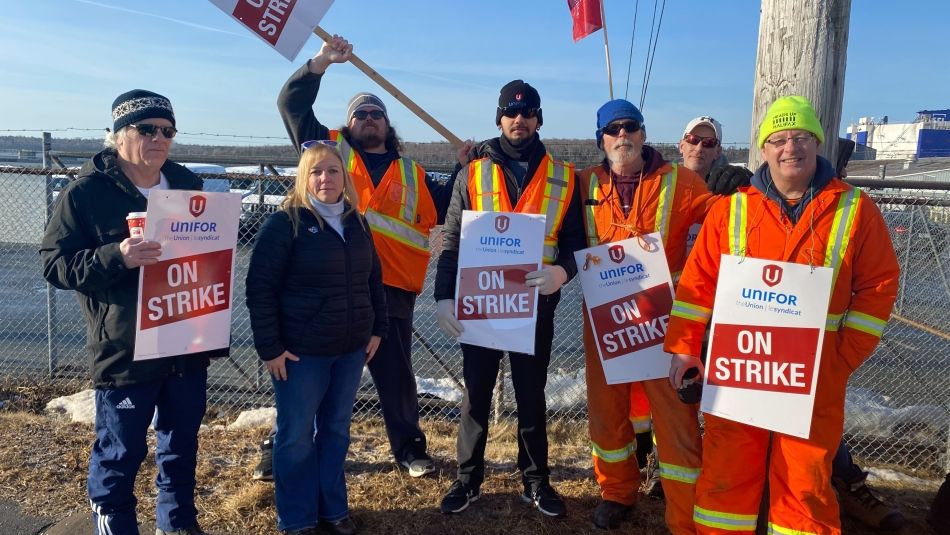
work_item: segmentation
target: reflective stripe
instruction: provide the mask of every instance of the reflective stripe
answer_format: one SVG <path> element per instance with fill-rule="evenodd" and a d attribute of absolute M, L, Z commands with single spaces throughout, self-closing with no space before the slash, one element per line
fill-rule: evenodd
<path fill-rule="evenodd" d="M 596 173 L 592 172 L 589 180 L 586 200 L 595 201 L 597 204 L 585 202 L 584 211 L 586 226 L 587 241 L 589 248 L 598 245 L 600 241 L 596 224 L 596 206 L 599 206 L 602 200 L 601 195 L 601 189 L 599 185 L 599 179 Z"/>
<path fill-rule="evenodd" d="M 397 218 L 389 217 L 369 208 L 364 215 L 372 231 L 381 233 L 408 246 L 428 252 L 428 243 L 427 234 L 423 234 L 419 232 L 413 227 Z"/>
<path fill-rule="evenodd" d="M 659 196 L 655 218 L 655 226 L 654 231 L 659 232 L 661 236 L 662 243 L 666 243 L 668 236 L 668 230 L 674 195 L 676 186 L 678 164 L 672 164 L 672 170 L 664 175 L 661 180 L 660 194 Z"/>
<path fill-rule="evenodd" d="M 853 187 L 839 198 L 827 245 L 824 262 L 824 266 L 833 268 L 834 272 L 832 280 L 836 281 L 838 272 L 848 246 L 860 198 L 860 190 Z"/>
<path fill-rule="evenodd" d="M 826 318 L 825 331 L 838 331 L 842 322 L 844 314 L 835 314 L 829 313 Z"/>
<path fill-rule="evenodd" d="M 768 534 L 797 535 L 817 535 L 817 533 L 813 532 L 782 527 L 772 523 L 773 522 L 769 522 L 768 527 Z"/>
<path fill-rule="evenodd" d="M 611 463 L 621 462 L 631 458 L 636 450 L 636 445 L 634 441 L 621 448 L 612 450 L 605 449 L 592 442 L 592 455 L 606 462 Z"/>
<path fill-rule="evenodd" d="M 419 182 L 420 175 L 418 168 L 412 160 L 405 158 L 399 158 L 399 175 L 402 185 L 402 216 L 404 221 L 412 225 L 416 220 L 418 205 L 418 189 L 422 186 Z"/>
<path fill-rule="evenodd" d="M 474 208 L 478 211 L 504 211 L 501 205 L 501 188 L 504 184 L 501 178 L 501 168 L 487 159 L 479 159 L 472 163 L 473 167 L 473 173 L 476 178 L 475 183 L 476 187 Z M 486 202 L 486 197 L 490 197 L 490 202 Z"/>
<path fill-rule="evenodd" d="M 845 316 L 842 325 L 848 327 L 870 334 L 877 337 L 881 337 L 888 321 L 863 313 L 853 310 L 849 310 Z"/>
<path fill-rule="evenodd" d="M 557 241 L 555 237 L 567 210 L 568 203 L 567 194 L 572 172 L 570 167 L 548 156 L 547 173 L 540 212 L 546 215 L 545 241 L 543 255 L 544 264 L 553 264 L 557 256 Z"/>
<path fill-rule="evenodd" d="M 671 315 L 685 319 L 704 323 L 708 323 L 712 313 L 712 309 L 678 300 L 674 300 Z"/>
<path fill-rule="evenodd" d="M 694 522 L 707 526 L 721 529 L 729 531 L 754 531 L 756 527 L 758 514 L 737 514 L 714 511 L 702 508 L 698 506 L 694 506 Z"/>
<path fill-rule="evenodd" d="M 332 130 L 329 132 L 331 140 L 337 143 L 337 149 L 346 165 L 348 172 L 353 173 L 357 167 L 358 159 L 358 154 L 348 143 L 340 131 Z"/>
<path fill-rule="evenodd" d="M 663 462 L 659 462 L 660 474 L 661 478 L 689 484 L 695 484 L 701 472 L 701 468 L 693 468 L 675 465 Z"/>
<path fill-rule="evenodd" d="M 636 434 L 647 432 L 652 429 L 652 421 L 650 416 L 643 416 L 641 417 L 629 418 Z"/>
<path fill-rule="evenodd" d="M 742 192 L 737 192 L 730 197 L 730 211 L 728 232 L 729 242 L 732 254 L 736 256 L 744 256 L 747 248 L 746 235 L 746 229 L 748 209 L 748 202 L 747 195 Z"/>

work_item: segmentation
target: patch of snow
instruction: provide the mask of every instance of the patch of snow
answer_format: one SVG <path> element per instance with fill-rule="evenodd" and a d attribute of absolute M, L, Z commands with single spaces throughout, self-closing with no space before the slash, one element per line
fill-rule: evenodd
<path fill-rule="evenodd" d="M 851 387 L 846 391 L 845 414 L 845 432 L 852 435 L 880 437 L 885 438 L 899 435 L 905 439 L 912 438 L 928 442 L 938 440 L 943 437 L 950 425 L 950 416 L 945 408 L 934 405 L 915 405 L 894 408 L 887 397 L 866 388 Z"/>
<path fill-rule="evenodd" d="M 95 390 L 89 389 L 68 396 L 56 398 L 48 402 L 45 407 L 45 411 L 50 414 L 57 415 L 65 415 L 70 421 L 91 424 L 95 423 Z"/>
<path fill-rule="evenodd" d="M 242 412 L 235 421 L 226 427 L 231 430 L 253 429 L 263 427 L 267 427 L 272 428 L 276 419 L 276 407 L 265 407 Z"/>
<path fill-rule="evenodd" d="M 944 479 L 922 479 L 894 470 L 883 468 L 868 468 L 869 475 L 868 480 L 872 487 L 875 482 L 895 482 L 906 486 L 923 490 L 931 490 L 936 491 Z"/>

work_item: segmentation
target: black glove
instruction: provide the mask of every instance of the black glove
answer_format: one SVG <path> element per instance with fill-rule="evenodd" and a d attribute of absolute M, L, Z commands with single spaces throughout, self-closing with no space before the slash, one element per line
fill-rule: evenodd
<path fill-rule="evenodd" d="M 710 171 L 705 180 L 708 190 L 714 194 L 729 195 L 735 192 L 738 188 L 749 184 L 753 172 L 741 166 L 728 165 L 724 165 Z"/>

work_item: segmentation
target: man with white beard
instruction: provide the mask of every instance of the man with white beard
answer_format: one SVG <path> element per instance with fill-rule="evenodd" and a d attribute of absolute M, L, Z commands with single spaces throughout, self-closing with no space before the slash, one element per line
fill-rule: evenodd
<path fill-rule="evenodd" d="M 595 475 L 601 490 L 602 501 L 594 510 L 593 521 L 601 529 L 615 529 L 630 513 L 637 499 L 640 482 L 639 466 L 649 448 L 650 413 L 656 438 L 660 477 L 666 498 L 666 524 L 675 535 L 694 533 L 693 512 L 695 485 L 701 466 L 701 444 L 696 404 L 682 402 L 665 378 L 613 385 L 608 385 L 586 313 L 584 319 L 584 337 L 589 426 Z M 660 233 L 673 281 L 677 279 L 686 259 L 686 246 L 690 227 L 702 221 L 709 206 L 719 197 L 712 194 L 700 176 L 685 166 L 666 161 L 658 151 L 647 145 L 643 114 L 632 103 L 620 99 L 607 102 L 597 112 L 597 144 L 606 153 L 603 163 L 578 173 L 588 247 L 656 232 Z"/>

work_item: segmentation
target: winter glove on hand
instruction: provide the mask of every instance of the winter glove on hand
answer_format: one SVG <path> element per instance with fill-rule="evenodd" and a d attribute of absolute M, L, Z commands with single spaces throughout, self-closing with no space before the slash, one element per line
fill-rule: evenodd
<path fill-rule="evenodd" d="M 457 338 L 465 329 L 456 318 L 455 309 L 455 299 L 444 299 L 437 302 L 437 319 L 440 329 L 447 335 L 453 338 Z"/>
<path fill-rule="evenodd" d="M 753 173 L 744 167 L 731 165 L 724 165 L 710 171 L 706 178 L 707 189 L 714 194 L 721 195 L 729 195 L 735 192 L 738 188 L 749 184 Z"/>
<path fill-rule="evenodd" d="M 555 265 L 550 266 L 545 266 L 543 269 L 526 274 L 526 285 L 530 287 L 539 287 L 539 293 L 543 295 L 549 295 L 558 291 L 567 281 L 567 275 L 565 270 L 561 266 Z"/>

